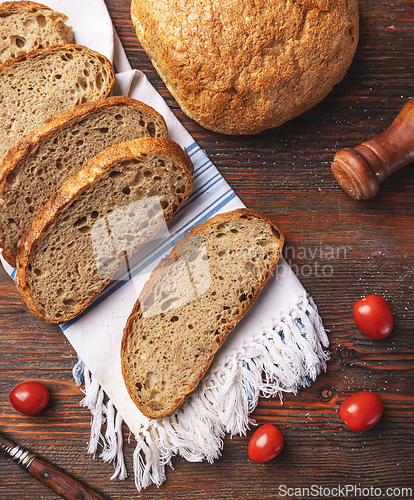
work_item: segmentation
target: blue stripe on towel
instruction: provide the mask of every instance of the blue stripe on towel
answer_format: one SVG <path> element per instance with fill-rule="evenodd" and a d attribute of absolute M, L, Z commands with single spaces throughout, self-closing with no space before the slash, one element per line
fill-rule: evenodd
<path fill-rule="evenodd" d="M 189 145 L 186 149 L 188 154 L 191 156 L 196 153 L 196 152 L 201 149 L 195 141 L 193 143 Z M 195 149 L 196 151 L 192 151 Z"/>
<path fill-rule="evenodd" d="M 192 193 L 183 205 L 182 208 L 184 208 L 193 203 L 201 196 L 206 193 L 209 188 L 210 190 L 209 194 L 214 194 L 221 186 L 222 188 L 222 183 L 223 179 L 218 172 L 215 177 L 211 178 L 204 184 L 200 186 L 195 188 Z M 214 187 L 213 191 L 210 189 Z"/>
<path fill-rule="evenodd" d="M 201 175 L 207 171 L 209 171 L 207 170 L 213 166 L 213 165 L 210 160 L 206 160 L 194 173 L 193 178 L 195 180 Z"/>

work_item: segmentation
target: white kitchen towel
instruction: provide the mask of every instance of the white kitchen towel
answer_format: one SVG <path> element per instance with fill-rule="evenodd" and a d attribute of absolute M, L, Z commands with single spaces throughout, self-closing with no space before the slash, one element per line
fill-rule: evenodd
<path fill-rule="evenodd" d="M 145 102 L 161 113 L 167 122 L 170 137 L 187 150 L 194 164 L 194 188 L 188 200 L 165 229 L 163 238 L 146 246 L 146 250 L 130 266 L 127 273 L 112 283 L 88 309 L 74 320 L 60 326 L 80 358 L 73 372 L 77 383 L 85 383 L 85 396 L 81 404 L 88 406 L 92 414 L 91 433 L 88 451 L 95 454 L 101 445 L 100 456 L 106 461 L 113 462 L 115 470 L 113 477 L 125 478 L 127 474 L 123 457 L 122 422 L 126 424 L 134 435 L 137 443 L 134 455 L 134 475 L 138 491 L 152 484 L 161 485 L 165 479 L 165 467 L 176 454 L 190 461 L 215 460 L 220 456 L 224 434 L 245 434 L 252 422 L 250 415 L 257 405 L 259 397 L 282 397 L 283 392 L 297 392 L 299 388 L 309 385 L 326 366 L 328 339 L 315 304 L 283 258 L 256 302 L 226 340 L 200 384 L 183 405 L 171 415 L 154 421 L 143 416 L 131 401 L 124 384 L 120 366 L 120 347 L 124 325 L 142 287 L 155 265 L 188 230 L 218 213 L 242 207 L 242 203 L 215 167 L 176 118 L 142 72 L 132 70 L 113 27 L 103 0 L 44 0 L 45 4 L 69 16 L 68 24 L 74 27 L 76 42 L 97 50 L 113 61 L 117 72 L 114 94 L 130 96 Z M 14 271 L 2 260 L 6 269 L 14 277 Z"/>

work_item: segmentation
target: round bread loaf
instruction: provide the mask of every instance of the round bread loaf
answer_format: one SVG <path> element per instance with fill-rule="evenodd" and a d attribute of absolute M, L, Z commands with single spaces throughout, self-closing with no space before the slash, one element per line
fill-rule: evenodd
<path fill-rule="evenodd" d="M 191 5 L 185 0 L 132 0 L 131 15 L 139 40 L 165 84 L 184 112 L 204 127 L 223 134 L 254 134 L 279 125 L 301 114 L 321 101 L 344 76 L 354 56 L 359 36 L 358 19 L 358 0 L 256 0 L 199 0 Z"/>

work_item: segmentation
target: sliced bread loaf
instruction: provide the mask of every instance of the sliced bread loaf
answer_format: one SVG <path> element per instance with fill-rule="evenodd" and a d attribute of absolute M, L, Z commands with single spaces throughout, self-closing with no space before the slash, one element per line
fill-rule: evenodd
<path fill-rule="evenodd" d="M 55 11 L 44 5 L 39 3 L 28 1 L 13 1 L 0 4 L 0 65 L 8 60 L 38 49 L 57 44 L 74 44 L 74 38 L 73 29 L 65 24 L 68 19 L 66 15 Z"/>
<path fill-rule="evenodd" d="M 122 372 L 127 389 L 132 399 L 140 411 L 149 418 L 160 418 L 174 411 L 195 388 L 209 367 L 216 352 L 230 332 L 247 311 L 269 278 L 278 261 L 284 240 L 280 231 L 269 218 L 253 210 L 241 209 L 216 216 L 197 227 L 186 235 L 153 271 L 132 311 L 124 330 L 121 352 Z"/>
<path fill-rule="evenodd" d="M 88 166 L 72 177 L 54 194 L 26 232 L 18 247 L 17 270 L 17 284 L 29 309 L 42 320 L 52 323 L 67 321 L 85 309 L 105 286 L 113 275 L 125 262 L 126 258 L 148 241 L 174 214 L 188 196 L 193 186 L 192 175 L 193 167 L 187 153 L 175 143 L 167 139 L 142 138 L 137 140 L 112 146 L 92 159 Z"/>
<path fill-rule="evenodd" d="M 38 50 L 8 61 L 0 66 L 0 162 L 3 160 L 10 148 L 31 131 L 51 117 L 82 103 L 107 97 L 114 85 L 114 73 L 111 63 L 102 55 L 85 47 L 77 45 L 56 45 L 51 47 Z"/>
<path fill-rule="evenodd" d="M 8 154 L 0 168 L 0 245 L 3 249 L 3 256 L 10 265 L 15 266 L 17 245 L 21 237 L 54 192 L 69 178 L 84 167 L 98 153 L 112 145 L 144 137 L 167 137 L 167 128 L 163 117 L 152 108 L 134 99 L 122 97 L 111 97 L 100 101 L 85 103 L 49 120 L 19 142 Z"/>

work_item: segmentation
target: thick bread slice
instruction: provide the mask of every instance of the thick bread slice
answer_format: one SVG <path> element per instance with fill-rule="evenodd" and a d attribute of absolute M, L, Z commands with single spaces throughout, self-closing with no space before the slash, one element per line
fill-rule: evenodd
<path fill-rule="evenodd" d="M 114 73 L 111 63 L 101 54 L 82 46 L 70 45 L 57 45 L 31 52 L 25 55 L 8 61 L 0 66 L 0 162 L 4 159 L 9 149 L 27 134 L 49 118 L 82 103 L 107 97 L 112 89 L 114 82 Z"/>
<path fill-rule="evenodd" d="M 322 100 L 345 75 L 355 53 L 359 37 L 358 0 L 295 0 L 291 1 L 257 0 L 253 2 L 245 0 L 199 0 L 190 6 L 187 0 L 131 0 L 131 17 L 140 43 L 150 58 L 158 73 L 184 113 L 207 129 L 226 134 L 254 134 L 279 125 L 303 113 Z"/>
<path fill-rule="evenodd" d="M 278 261 L 284 240 L 280 231 L 270 219 L 256 211 L 245 209 L 240 209 L 213 217 L 187 234 L 161 262 L 153 271 L 132 311 L 124 330 L 121 352 L 122 373 L 128 392 L 140 411 L 149 418 L 160 418 L 174 411 L 195 388 L 209 367 L 217 350 L 230 332 L 247 311 L 269 278 Z"/>
<path fill-rule="evenodd" d="M 3 249 L 3 256 L 10 265 L 14 266 L 18 242 L 26 230 L 54 192 L 70 177 L 84 167 L 98 153 L 115 144 L 129 141 L 142 137 L 167 137 L 167 128 L 163 117 L 152 108 L 134 99 L 122 97 L 112 97 L 102 100 L 83 104 L 53 118 L 42 125 L 23 139 L 9 152 L 0 168 L 0 245 Z"/>
<path fill-rule="evenodd" d="M 116 145 L 99 154 L 83 169 L 69 180 L 55 193 L 27 231 L 19 244 L 17 263 L 17 284 L 29 309 L 42 320 L 52 323 L 67 321 L 85 309 L 105 286 L 130 255 L 143 245 L 173 216 L 189 194 L 193 185 L 192 176 L 193 166 L 187 154 L 175 143 L 167 139 L 142 138 L 134 141 Z"/>
<path fill-rule="evenodd" d="M 44 5 L 39 3 L 27 1 L 11 1 L 0 4 L 0 65 L 6 61 L 38 49 L 57 44 L 71 44 L 75 43 L 73 29 L 65 24 L 68 19 L 66 15 L 55 11 Z"/>

